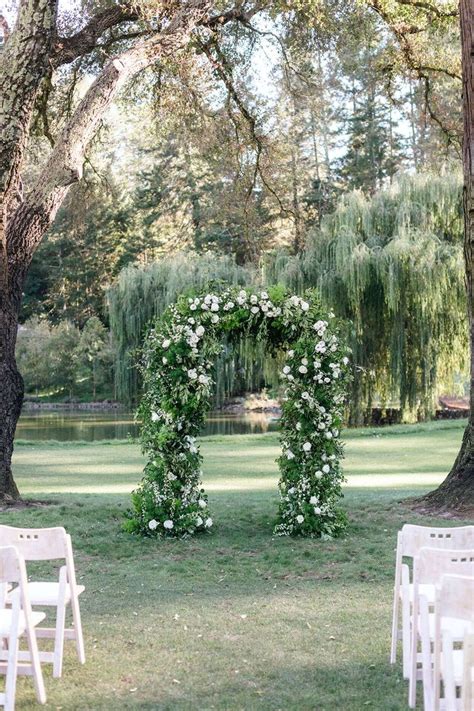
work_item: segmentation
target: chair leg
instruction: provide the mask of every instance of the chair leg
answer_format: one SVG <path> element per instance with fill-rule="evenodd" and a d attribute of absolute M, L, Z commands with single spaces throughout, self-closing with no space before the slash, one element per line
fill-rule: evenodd
<path fill-rule="evenodd" d="M 433 662 L 431 650 L 431 643 L 429 627 L 429 607 L 426 598 L 420 597 L 420 614 L 421 634 L 422 656 L 423 699 L 424 705 L 424 711 L 433 711 L 434 707 L 433 688 Z"/>
<path fill-rule="evenodd" d="M 58 605 L 56 613 L 56 626 L 54 648 L 53 675 L 54 678 L 60 678 L 62 674 L 62 669 L 64 645 L 65 616 L 66 612 L 64 599 L 61 599 Z"/>
<path fill-rule="evenodd" d="M 402 602 L 402 641 L 403 663 L 403 678 L 408 680 L 410 672 L 410 637 L 411 639 L 410 630 L 410 610 L 411 604 L 407 593 L 403 595 Z M 403 586 L 403 590 L 408 590 L 409 583 L 408 578 L 408 572 L 404 567 L 402 570 L 402 575 L 407 578 Z"/>
<path fill-rule="evenodd" d="M 394 588 L 393 610 L 392 619 L 392 633 L 391 642 L 390 663 L 393 664 L 396 662 L 396 658 L 398 635 L 398 628 L 399 606 L 399 587 L 396 581 Z"/>
<path fill-rule="evenodd" d="M 71 605 L 74 625 L 76 646 L 77 654 L 80 664 L 85 664 L 85 653 L 83 637 L 82 625 L 78 596 L 72 596 L 71 601 Z"/>
<path fill-rule="evenodd" d="M 411 638 L 410 661 L 409 684 L 409 692 L 408 699 L 409 707 L 413 709 L 416 708 L 417 677 L 418 647 L 418 606 L 414 603 L 411 625 Z"/>
<path fill-rule="evenodd" d="M 17 675 L 18 651 L 19 646 L 17 633 L 16 631 L 10 636 L 7 660 L 7 668 L 5 688 L 5 696 L 4 711 L 14 711 Z"/>
<path fill-rule="evenodd" d="M 31 665 L 36 695 L 37 699 L 40 704 L 46 704 L 46 695 L 39 655 L 36 636 L 34 629 L 27 629 L 27 638 Z"/>

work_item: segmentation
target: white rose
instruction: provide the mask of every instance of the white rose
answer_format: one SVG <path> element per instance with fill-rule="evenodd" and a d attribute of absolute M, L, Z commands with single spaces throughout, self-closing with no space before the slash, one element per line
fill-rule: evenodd
<path fill-rule="evenodd" d="M 199 507 L 203 509 L 207 507 L 207 504 L 205 500 L 201 499 L 199 499 L 198 502 Z"/>
<path fill-rule="evenodd" d="M 202 337 L 204 335 L 205 331 L 205 330 L 204 326 L 200 325 L 196 328 L 196 330 L 195 332 L 198 337 Z"/>
<path fill-rule="evenodd" d="M 302 301 L 301 304 L 301 309 L 306 312 L 307 311 L 309 310 L 309 303 L 304 301 Z"/>
<path fill-rule="evenodd" d="M 206 528 L 210 528 L 213 524 L 212 518 L 208 517 L 205 522 L 205 526 Z"/>
<path fill-rule="evenodd" d="M 304 516 L 300 514 L 296 518 L 296 520 L 298 524 L 302 524 L 304 521 Z"/>
<path fill-rule="evenodd" d="M 288 460 L 291 460 L 295 458 L 295 454 L 290 450 L 288 450 L 286 454 Z"/>
<path fill-rule="evenodd" d="M 330 471 L 330 466 L 327 464 L 326 464 L 322 467 L 322 471 L 325 473 L 329 473 Z"/>
<path fill-rule="evenodd" d="M 198 379 L 201 384 L 208 384 L 209 380 L 209 376 L 207 376 L 203 374 L 201 374 Z"/>
<path fill-rule="evenodd" d="M 295 490 L 294 486 L 293 488 L 292 486 L 289 490 L 288 488 L 288 494 L 290 495 L 294 494 Z"/>
<path fill-rule="evenodd" d="M 316 496 L 311 496 L 310 500 L 310 504 L 313 505 L 317 504 L 318 502 L 318 497 Z"/>
<path fill-rule="evenodd" d="M 303 364 L 301 365 L 307 366 L 308 364 L 308 360 L 307 358 L 303 358 L 301 362 Z"/>
<path fill-rule="evenodd" d="M 252 304 L 256 304 L 258 301 L 258 297 L 256 295 L 252 294 L 250 297 L 250 301 Z"/>
<path fill-rule="evenodd" d="M 254 315 L 255 314 L 259 313 L 259 307 L 257 306 L 253 306 L 251 309 L 251 311 Z"/>
<path fill-rule="evenodd" d="M 152 412 L 151 415 L 151 420 L 154 422 L 158 421 L 160 418 L 159 414 L 156 412 Z"/>
<path fill-rule="evenodd" d="M 204 522 L 202 518 L 199 515 L 196 520 L 196 526 L 200 527 L 201 526 L 202 526 Z"/>
<path fill-rule="evenodd" d="M 163 524 L 164 528 L 170 530 L 174 527 L 174 524 L 172 520 L 165 520 Z"/>
<path fill-rule="evenodd" d="M 163 357 L 162 360 L 162 364 L 165 365 L 168 363 L 168 359 L 165 357 Z"/>
<path fill-rule="evenodd" d="M 197 305 L 193 303 L 193 304 L 190 305 L 190 310 L 195 311 L 197 307 Z"/>
<path fill-rule="evenodd" d="M 211 311 L 216 312 L 219 310 L 219 306 L 218 303 L 214 302 L 211 306 Z"/>
<path fill-rule="evenodd" d="M 294 350 L 289 350 L 287 354 L 289 358 L 292 358 L 294 355 Z"/>
<path fill-rule="evenodd" d="M 269 298 L 268 295 L 268 293 L 264 291 L 262 291 L 261 294 L 261 299 L 266 300 Z"/>
<path fill-rule="evenodd" d="M 158 526 L 158 522 L 154 519 L 153 519 L 149 521 L 148 526 L 150 530 L 155 530 Z"/>
<path fill-rule="evenodd" d="M 165 349 L 169 348 L 170 344 L 171 344 L 171 340 L 169 339 L 165 339 L 162 344 L 162 348 Z"/>
<path fill-rule="evenodd" d="M 343 364 L 346 365 L 349 363 L 349 360 L 345 355 L 342 360 Z"/>
<path fill-rule="evenodd" d="M 296 425 L 296 429 L 297 431 L 301 431 L 302 426 L 300 422 L 297 422 Z"/>
<path fill-rule="evenodd" d="M 193 380 L 197 379 L 198 375 L 196 370 L 194 369 L 189 369 L 187 372 L 189 379 Z"/>
<path fill-rule="evenodd" d="M 310 399 L 308 398 L 310 397 L 308 392 L 306 391 L 304 391 L 301 396 L 302 399 L 306 400 Z"/>
<path fill-rule="evenodd" d="M 298 306 L 298 305 L 300 301 L 299 297 L 295 295 L 293 295 L 290 299 L 290 303 L 294 306 Z"/>
<path fill-rule="evenodd" d="M 283 367 L 283 373 L 286 375 L 290 373 L 291 371 L 291 370 L 290 366 L 287 365 Z"/>
<path fill-rule="evenodd" d="M 217 314 L 213 314 L 211 320 L 213 324 L 217 324 L 219 321 L 219 316 Z"/>
<path fill-rule="evenodd" d="M 318 470 L 319 471 L 316 471 L 315 475 L 317 479 L 319 479 L 323 476 L 322 471 Z"/>
<path fill-rule="evenodd" d="M 311 451 L 312 446 L 310 442 L 305 442 L 303 445 L 303 449 L 306 453 L 307 452 Z"/>
<path fill-rule="evenodd" d="M 299 369 L 298 369 L 301 374 L 306 374 L 308 371 L 307 367 L 304 365 L 299 366 Z"/>
<path fill-rule="evenodd" d="M 314 509 L 314 513 L 317 515 L 320 515 L 321 513 L 321 509 L 319 507 L 315 507 Z"/>
<path fill-rule="evenodd" d="M 329 440 L 333 438 L 333 436 L 332 432 L 326 432 L 325 435 L 328 440 L 329 438 Z"/>

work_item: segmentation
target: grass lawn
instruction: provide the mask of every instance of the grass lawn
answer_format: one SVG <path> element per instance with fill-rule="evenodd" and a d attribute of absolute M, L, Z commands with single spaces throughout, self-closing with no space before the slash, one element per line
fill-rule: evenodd
<path fill-rule="evenodd" d="M 47 709 L 230 709 L 358 710 L 368 708 L 391 711 L 407 708 L 407 690 L 399 668 L 388 665 L 392 585 L 396 532 L 405 521 L 422 523 L 434 522 L 409 512 L 400 500 L 432 488 L 444 478 L 461 442 L 463 422 L 347 432 L 345 505 L 351 518 L 347 538 L 327 543 L 312 540 L 274 539 L 271 534 L 276 505 L 278 439 L 275 434 L 208 438 L 201 443 L 206 465 L 204 480 L 215 525 L 212 533 L 189 540 L 160 542 L 134 538 L 120 531 L 123 513 L 128 504 L 128 493 L 139 480 L 144 462 L 137 445 L 126 443 L 18 443 L 15 453 L 15 472 L 23 495 L 52 502 L 49 506 L 2 513 L 0 521 L 14 525 L 37 526 L 64 525 L 72 534 L 79 580 L 87 586 L 82 601 L 87 660 L 85 667 L 78 666 L 72 643 L 67 643 L 63 679 L 53 680 L 46 666 Z M 18 686 L 17 709 L 33 709 L 34 697 L 31 681 L 21 678 Z"/>

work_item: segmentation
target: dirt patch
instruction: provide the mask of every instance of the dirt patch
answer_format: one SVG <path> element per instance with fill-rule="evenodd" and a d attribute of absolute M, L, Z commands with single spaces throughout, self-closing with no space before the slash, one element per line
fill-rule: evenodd
<path fill-rule="evenodd" d="M 47 501 L 15 500 L 5 501 L 0 502 L 0 512 L 21 510 L 33 508 L 44 508 L 55 504 L 58 502 L 51 501 Z"/>

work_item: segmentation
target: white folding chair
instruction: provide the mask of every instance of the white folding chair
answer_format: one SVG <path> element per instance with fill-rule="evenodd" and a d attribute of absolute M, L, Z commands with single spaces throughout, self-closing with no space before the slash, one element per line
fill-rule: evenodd
<path fill-rule="evenodd" d="M 15 704 L 16 682 L 18 674 L 25 674 L 33 676 L 37 699 L 43 705 L 46 701 L 46 697 L 34 627 L 44 619 L 45 614 L 41 612 L 32 612 L 28 595 L 25 563 L 17 549 L 13 547 L 0 547 L 0 672 L 6 675 L 5 690 L 0 696 L 0 706 L 4 707 L 5 711 L 13 711 Z M 24 654 L 26 663 L 19 664 L 19 644 L 21 636 L 26 636 L 28 644 L 28 652 Z M 14 597 L 11 607 L 7 609 L 5 605 L 6 601 L 6 588 L 11 585 L 16 585 L 18 592 Z"/>
<path fill-rule="evenodd" d="M 71 540 L 64 528 L 25 529 L 0 525 L 0 542 L 4 544 L 15 545 L 22 554 L 26 561 L 40 561 L 65 560 L 65 565 L 60 567 L 58 582 L 28 582 L 28 592 L 32 606 L 49 607 L 56 607 L 56 623 L 55 628 L 40 627 L 36 629 L 37 638 L 54 638 L 54 652 L 40 651 L 41 662 L 53 663 L 53 677 L 60 677 L 62 673 L 64 639 L 75 639 L 77 654 L 80 664 L 85 664 L 85 656 L 79 602 L 79 595 L 86 589 L 81 584 L 77 586 Z M 66 609 L 70 603 L 74 626 L 70 628 L 65 628 Z"/>
<path fill-rule="evenodd" d="M 434 652 L 434 710 L 438 711 L 442 708 L 446 711 L 472 711 L 472 697 L 474 658 L 471 641 L 474 634 L 474 576 L 444 575 L 437 593 L 435 608 Z M 463 649 L 453 648 L 460 640 L 463 641 Z M 464 628 L 464 634 L 460 637 L 458 628 L 461 624 Z M 441 680 L 444 688 L 444 697 L 441 696 Z M 457 689 L 462 692 L 458 698 Z"/>
<path fill-rule="evenodd" d="M 471 711 L 474 707 L 474 634 L 466 634 L 464 639 L 463 648 L 464 654 L 462 692 L 462 711 Z"/>
<path fill-rule="evenodd" d="M 413 585 L 410 579 L 410 569 L 407 563 L 403 563 L 404 558 L 413 559 L 422 546 L 440 549 L 474 549 L 474 526 L 452 527 L 447 528 L 427 527 L 409 524 L 405 524 L 402 529 L 398 532 L 397 541 L 392 624 L 392 632 L 390 661 L 393 665 L 396 661 L 397 641 L 402 638 L 403 662 L 403 672 L 404 678 L 408 678 L 410 661 L 410 629 L 411 609 L 413 598 Z M 430 602 L 434 602 L 435 591 L 433 586 L 427 586 L 420 591 Z M 402 623 L 401 630 L 399 627 L 400 603 L 402 614 Z"/>
<path fill-rule="evenodd" d="M 409 708 L 415 708 L 416 702 L 416 687 L 418 678 L 423 680 L 423 695 L 425 709 L 433 709 L 433 681 L 431 645 L 435 638 L 435 625 L 434 612 L 430 615 L 430 608 L 434 610 L 434 602 L 420 592 L 428 586 L 436 587 L 440 585 L 444 575 L 461 575 L 474 576 L 474 550 L 439 550 L 431 548 L 421 548 L 414 560 L 413 583 L 413 593 L 409 683 Z M 457 621 L 449 616 L 450 633 L 457 641 L 463 639 L 465 632 L 465 625 L 463 621 Z M 421 653 L 418 654 L 418 641 L 421 641 Z M 417 668 L 421 661 L 421 669 Z"/>

